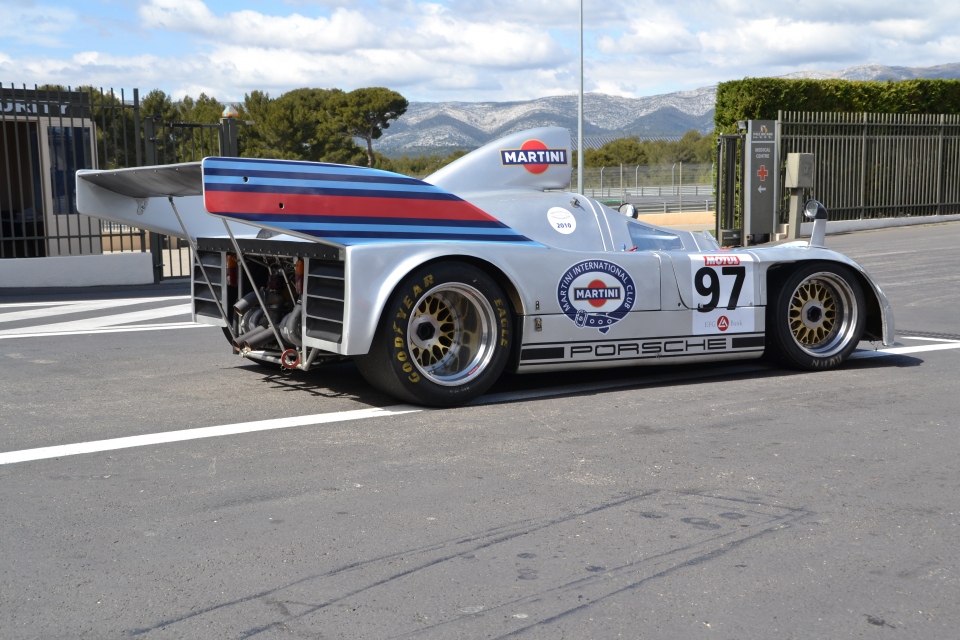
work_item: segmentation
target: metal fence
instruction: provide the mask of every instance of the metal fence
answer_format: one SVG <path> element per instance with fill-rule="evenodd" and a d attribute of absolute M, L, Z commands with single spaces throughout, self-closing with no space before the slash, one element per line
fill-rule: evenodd
<path fill-rule="evenodd" d="M 691 196 L 694 200 L 703 201 L 694 196 L 713 196 L 713 187 L 712 182 L 713 164 L 676 163 L 672 165 L 622 165 L 613 167 L 591 168 L 584 168 L 584 194 L 597 199 L 619 199 L 624 200 L 628 197 L 668 197 Z M 577 170 L 574 166 L 571 177 L 571 191 L 577 191 Z"/>
<path fill-rule="evenodd" d="M 813 113 L 780 111 L 780 158 L 791 152 L 815 154 L 815 177 L 811 195 L 825 203 L 833 220 L 850 220 L 895 217 L 940 215 L 960 213 L 960 116 L 857 113 Z M 787 222 L 787 202 L 780 202 L 780 223 Z"/>
<path fill-rule="evenodd" d="M 186 241 L 79 214 L 76 208 L 76 170 L 81 169 L 115 169 L 148 165 L 195 161 L 211 155 L 235 155 L 235 131 L 231 149 L 224 149 L 223 124 L 165 123 L 152 114 L 142 114 L 138 89 L 131 91 L 95 88 L 5 86 L 0 84 L 0 258 L 12 258 L 150 251 L 154 256 L 156 279 L 190 275 L 190 253 Z"/>

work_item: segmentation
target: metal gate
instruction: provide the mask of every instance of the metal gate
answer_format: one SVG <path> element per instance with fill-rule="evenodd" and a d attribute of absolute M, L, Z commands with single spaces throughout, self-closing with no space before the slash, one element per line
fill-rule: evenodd
<path fill-rule="evenodd" d="M 859 220 L 879 218 L 960 214 L 960 116 L 932 114 L 822 113 L 779 112 L 781 159 L 791 152 L 814 153 L 815 171 L 812 196 L 823 202 L 830 211 L 830 220 Z M 782 202 L 779 213 L 780 221 L 787 222 L 786 202 Z"/>
<path fill-rule="evenodd" d="M 736 246 L 742 244 L 743 234 L 744 208 L 743 179 L 745 144 L 745 135 L 720 135 L 718 141 L 716 168 L 716 220 L 715 237 L 722 246 Z"/>
<path fill-rule="evenodd" d="M 188 245 L 178 239 L 79 214 L 76 208 L 76 169 L 110 169 L 198 161 L 209 155 L 237 156 L 236 125 L 233 121 L 209 124 L 160 122 L 158 117 L 142 113 L 138 89 L 130 94 L 95 88 L 0 86 L 0 259 L 140 251 L 153 253 L 155 281 L 172 277 L 187 277 L 191 272 Z"/>

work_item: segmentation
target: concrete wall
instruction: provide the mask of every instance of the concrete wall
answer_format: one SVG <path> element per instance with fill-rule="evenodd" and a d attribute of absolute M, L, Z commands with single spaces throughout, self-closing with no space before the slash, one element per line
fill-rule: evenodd
<path fill-rule="evenodd" d="M 152 284 L 154 280 L 151 253 L 132 252 L 125 253 L 37 258 L 0 259 L 0 288 L 82 287 L 89 286 Z"/>
<path fill-rule="evenodd" d="M 826 234 L 847 233 L 855 231 L 938 223 L 960 221 L 960 215 L 944 215 L 942 216 L 924 216 L 893 218 L 885 218 L 865 220 L 837 221 L 827 221 Z M 809 237 L 812 232 L 813 222 L 801 223 L 800 236 Z"/>

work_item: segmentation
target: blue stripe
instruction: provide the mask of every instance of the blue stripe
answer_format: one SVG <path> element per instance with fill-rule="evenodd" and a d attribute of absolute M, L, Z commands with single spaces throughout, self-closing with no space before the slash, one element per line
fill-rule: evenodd
<path fill-rule="evenodd" d="M 385 176 L 362 174 L 353 175 L 342 173 L 325 172 L 321 173 L 286 171 L 219 169 L 212 168 L 204 171 L 204 176 L 208 177 L 215 176 L 230 176 L 240 178 L 275 178 L 279 177 L 296 180 L 329 181 L 360 182 L 375 182 L 384 183 L 417 185 L 438 188 L 416 179 L 394 174 Z"/>
<path fill-rule="evenodd" d="M 203 187 L 207 191 L 219 191 L 241 193 L 263 193 L 281 195 L 287 194 L 300 195 L 323 196 L 363 197 L 426 200 L 459 202 L 463 200 L 452 194 L 443 192 L 382 191 L 362 190 L 351 188 L 344 189 L 311 187 L 277 187 L 247 184 L 243 185 L 231 185 L 213 184 L 205 182 Z"/>
<path fill-rule="evenodd" d="M 337 244 L 348 245 L 379 244 L 393 243 L 428 242 L 480 242 L 477 238 L 450 239 L 425 238 L 403 239 L 397 239 L 381 237 L 379 238 L 351 238 L 337 238 L 331 241 Z M 525 238 L 521 240 L 506 241 L 510 244 L 538 247 L 544 247 L 539 243 Z M 505 244 L 503 240 L 497 244 Z"/>
<path fill-rule="evenodd" d="M 401 218 L 354 216 L 330 216 L 303 214 L 272 214 L 268 216 L 258 213 L 244 213 L 224 212 L 216 215 L 227 215 L 236 219 L 260 222 L 270 222 L 271 224 L 300 222 L 305 223 L 323 223 L 336 224 L 418 226 L 427 225 L 439 227 L 496 229 L 509 228 L 506 224 L 496 220 L 483 221 L 479 220 L 462 220 L 419 218 Z"/>
<path fill-rule="evenodd" d="M 380 176 L 388 178 L 407 177 L 391 172 L 363 167 L 306 161 L 271 160 L 238 158 L 220 158 L 210 157 L 203 160 L 203 166 L 205 173 L 208 168 L 220 168 L 242 170 L 250 170 L 250 165 L 259 165 L 262 170 L 269 171 L 275 166 L 277 172 L 286 172 L 285 167 L 295 166 L 300 170 L 315 173 Z"/>
<path fill-rule="evenodd" d="M 500 243 L 533 242 L 518 233 L 512 236 L 488 235 L 467 235 L 455 233 L 442 233 L 426 235 L 418 233 L 392 232 L 365 232 L 347 231 L 317 232 L 312 230 L 290 227 L 289 230 L 321 238 L 325 238 L 338 242 L 344 242 L 348 239 L 360 239 L 367 240 L 374 239 L 439 241 L 446 240 L 477 242 L 496 242 Z"/>
<path fill-rule="evenodd" d="M 418 226 L 403 225 L 398 227 L 390 225 L 354 224 L 332 224 L 295 222 L 287 223 L 271 221 L 270 225 L 304 232 L 321 231 L 325 235 L 331 235 L 348 232 L 376 233 L 381 234 L 400 233 L 412 235 L 418 234 L 440 234 L 451 235 L 451 231 L 448 227 Z M 488 235 L 493 236 L 518 236 L 521 234 L 510 228 L 493 229 L 483 228 L 479 229 L 461 228 L 457 230 L 457 235 L 470 236 Z"/>
<path fill-rule="evenodd" d="M 342 181 L 338 179 L 329 177 L 325 181 L 291 179 L 286 176 L 265 178 L 255 178 L 248 182 L 244 182 L 241 177 L 219 176 L 212 176 L 207 174 L 204 181 L 206 185 L 234 185 L 245 191 L 245 187 L 266 186 L 273 186 L 284 189 L 295 188 L 303 188 L 312 190 L 327 189 L 365 190 L 384 191 L 391 190 L 445 194 L 445 192 L 432 185 L 424 184 L 406 184 L 393 182 L 367 181 L 358 182 Z"/>

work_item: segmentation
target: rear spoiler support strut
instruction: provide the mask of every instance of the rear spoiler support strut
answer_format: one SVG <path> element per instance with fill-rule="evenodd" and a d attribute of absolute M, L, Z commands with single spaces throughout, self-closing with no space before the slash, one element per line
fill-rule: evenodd
<path fill-rule="evenodd" d="M 233 233 L 230 229 L 225 218 L 223 224 L 230 238 L 237 255 L 237 258 L 244 270 L 255 294 L 266 319 L 279 345 L 283 348 L 284 343 L 278 331 L 259 291 L 255 285 L 254 280 L 251 274 L 238 244 Z"/>

